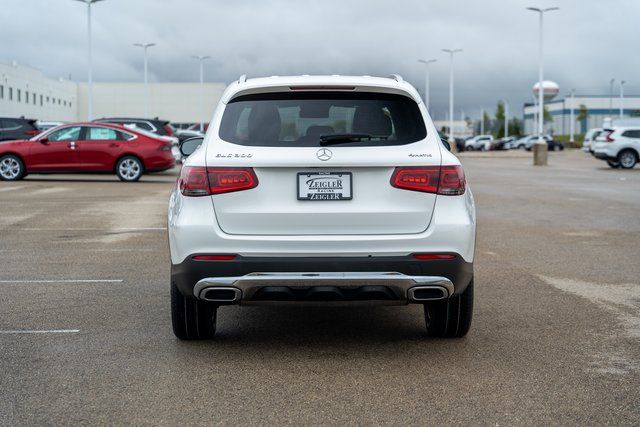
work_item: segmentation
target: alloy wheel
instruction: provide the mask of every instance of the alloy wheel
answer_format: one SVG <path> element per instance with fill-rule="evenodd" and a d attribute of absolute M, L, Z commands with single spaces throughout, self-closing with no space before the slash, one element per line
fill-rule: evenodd
<path fill-rule="evenodd" d="M 119 165 L 119 170 L 120 174 L 124 179 L 129 180 L 134 180 L 140 176 L 141 172 L 141 166 L 139 162 L 133 159 L 124 159 Z"/>
<path fill-rule="evenodd" d="M 20 174 L 21 170 L 21 166 L 19 162 L 15 158 L 11 157 L 3 158 L 0 164 L 0 175 L 4 178 L 8 180 L 12 180 L 17 178 Z"/>
<path fill-rule="evenodd" d="M 636 160 L 635 156 L 632 152 L 628 151 L 626 151 L 621 154 L 619 164 L 624 168 L 630 168 L 634 166 L 636 162 Z"/>

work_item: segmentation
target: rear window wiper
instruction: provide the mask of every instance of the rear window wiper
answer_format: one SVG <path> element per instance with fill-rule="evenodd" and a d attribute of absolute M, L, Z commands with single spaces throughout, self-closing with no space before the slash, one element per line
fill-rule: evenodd
<path fill-rule="evenodd" d="M 385 136 L 376 136 L 368 134 L 359 134 L 354 133 L 350 134 L 329 134 L 320 136 L 320 146 L 334 145 L 353 142 L 357 142 L 366 140 L 379 139 L 385 140 L 389 137 Z"/>

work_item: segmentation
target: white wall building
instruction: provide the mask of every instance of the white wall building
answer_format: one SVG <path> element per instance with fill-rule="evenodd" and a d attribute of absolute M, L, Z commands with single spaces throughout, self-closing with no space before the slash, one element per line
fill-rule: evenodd
<path fill-rule="evenodd" d="M 9 65 L 0 64 L 0 116 L 18 117 L 22 116 L 44 120 L 72 121 L 77 120 L 77 84 L 63 79 L 52 79 L 44 76 L 41 71 L 27 66 L 19 65 L 15 62 Z"/>
<path fill-rule="evenodd" d="M 0 116 L 33 118 L 43 121 L 87 121 L 87 84 L 73 82 L 63 79 L 54 79 L 44 76 L 42 72 L 30 67 L 14 63 L 9 65 L 0 64 Z M 203 118 L 205 122 L 209 121 L 227 84 L 221 83 L 203 83 L 203 112 L 200 108 L 200 83 L 149 83 L 149 117 L 158 117 L 176 122 L 198 122 Z M 110 117 L 145 117 L 144 101 L 144 83 L 93 83 L 93 118 Z"/>
<path fill-rule="evenodd" d="M 619 96 L 597 95 L 575 95 L 573 102 L 570 97 L 546 102 L 545 106 L 548 110 L 553 120 L 544 124 L 545 132 L 557 135 L 568 135 L 570 131 L 570 116 L 572 106 L 574 110 L 575 134 L 584 134 L 589 128 L 601 127 L 606 118 L 618 119 L 621 104 L 623 108 L 623 118 L 640 117 L 640 96 L 636 95 L 625 96 L 621 103 Z M 524 134 L 537 134 L 537 107 L 529 103 L 524 105 L 523 123 L 524 121 Z M 577 121 L 580 105 L 584 105 L 587 109 L 587 120 Z"/>

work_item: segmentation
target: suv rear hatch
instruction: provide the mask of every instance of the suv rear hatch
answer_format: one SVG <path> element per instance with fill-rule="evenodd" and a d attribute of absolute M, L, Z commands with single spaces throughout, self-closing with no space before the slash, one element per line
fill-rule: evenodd
<path fill-rule="evenodd" d="M 252 167 L 258 184 L 249 189 L 212 195 L 217 222 L 225 233 L 243 235 L 347 235 L 411 234 L 423 232 L 429 225 L 436 198 L 436 194 L 404 190 L 392 187 L 391 179 L 397 166 L 440 166 L 440 155 L 437 134 L 427 136 L 422 115 L 415 101 L 408 96 L 371 92 L 304 91 L 261 94 L 241 96 L 230 101 L 225 109 L 218 132 L 220 140 L 209 146 L 207 153 L 207 167 L 223 174 L 230 169 Z"/>

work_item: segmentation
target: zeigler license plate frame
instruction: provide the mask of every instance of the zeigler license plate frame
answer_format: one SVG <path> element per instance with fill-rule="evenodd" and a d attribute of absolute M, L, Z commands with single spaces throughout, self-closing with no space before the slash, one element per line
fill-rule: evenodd
<path fill-rule="evenodd" d="M 353 185 L 352 172 L 299 172 L 297 175 L 297 196 L 298 200 L 309 201 L 338 201 L 351 200 L 353 197 Z"/>

